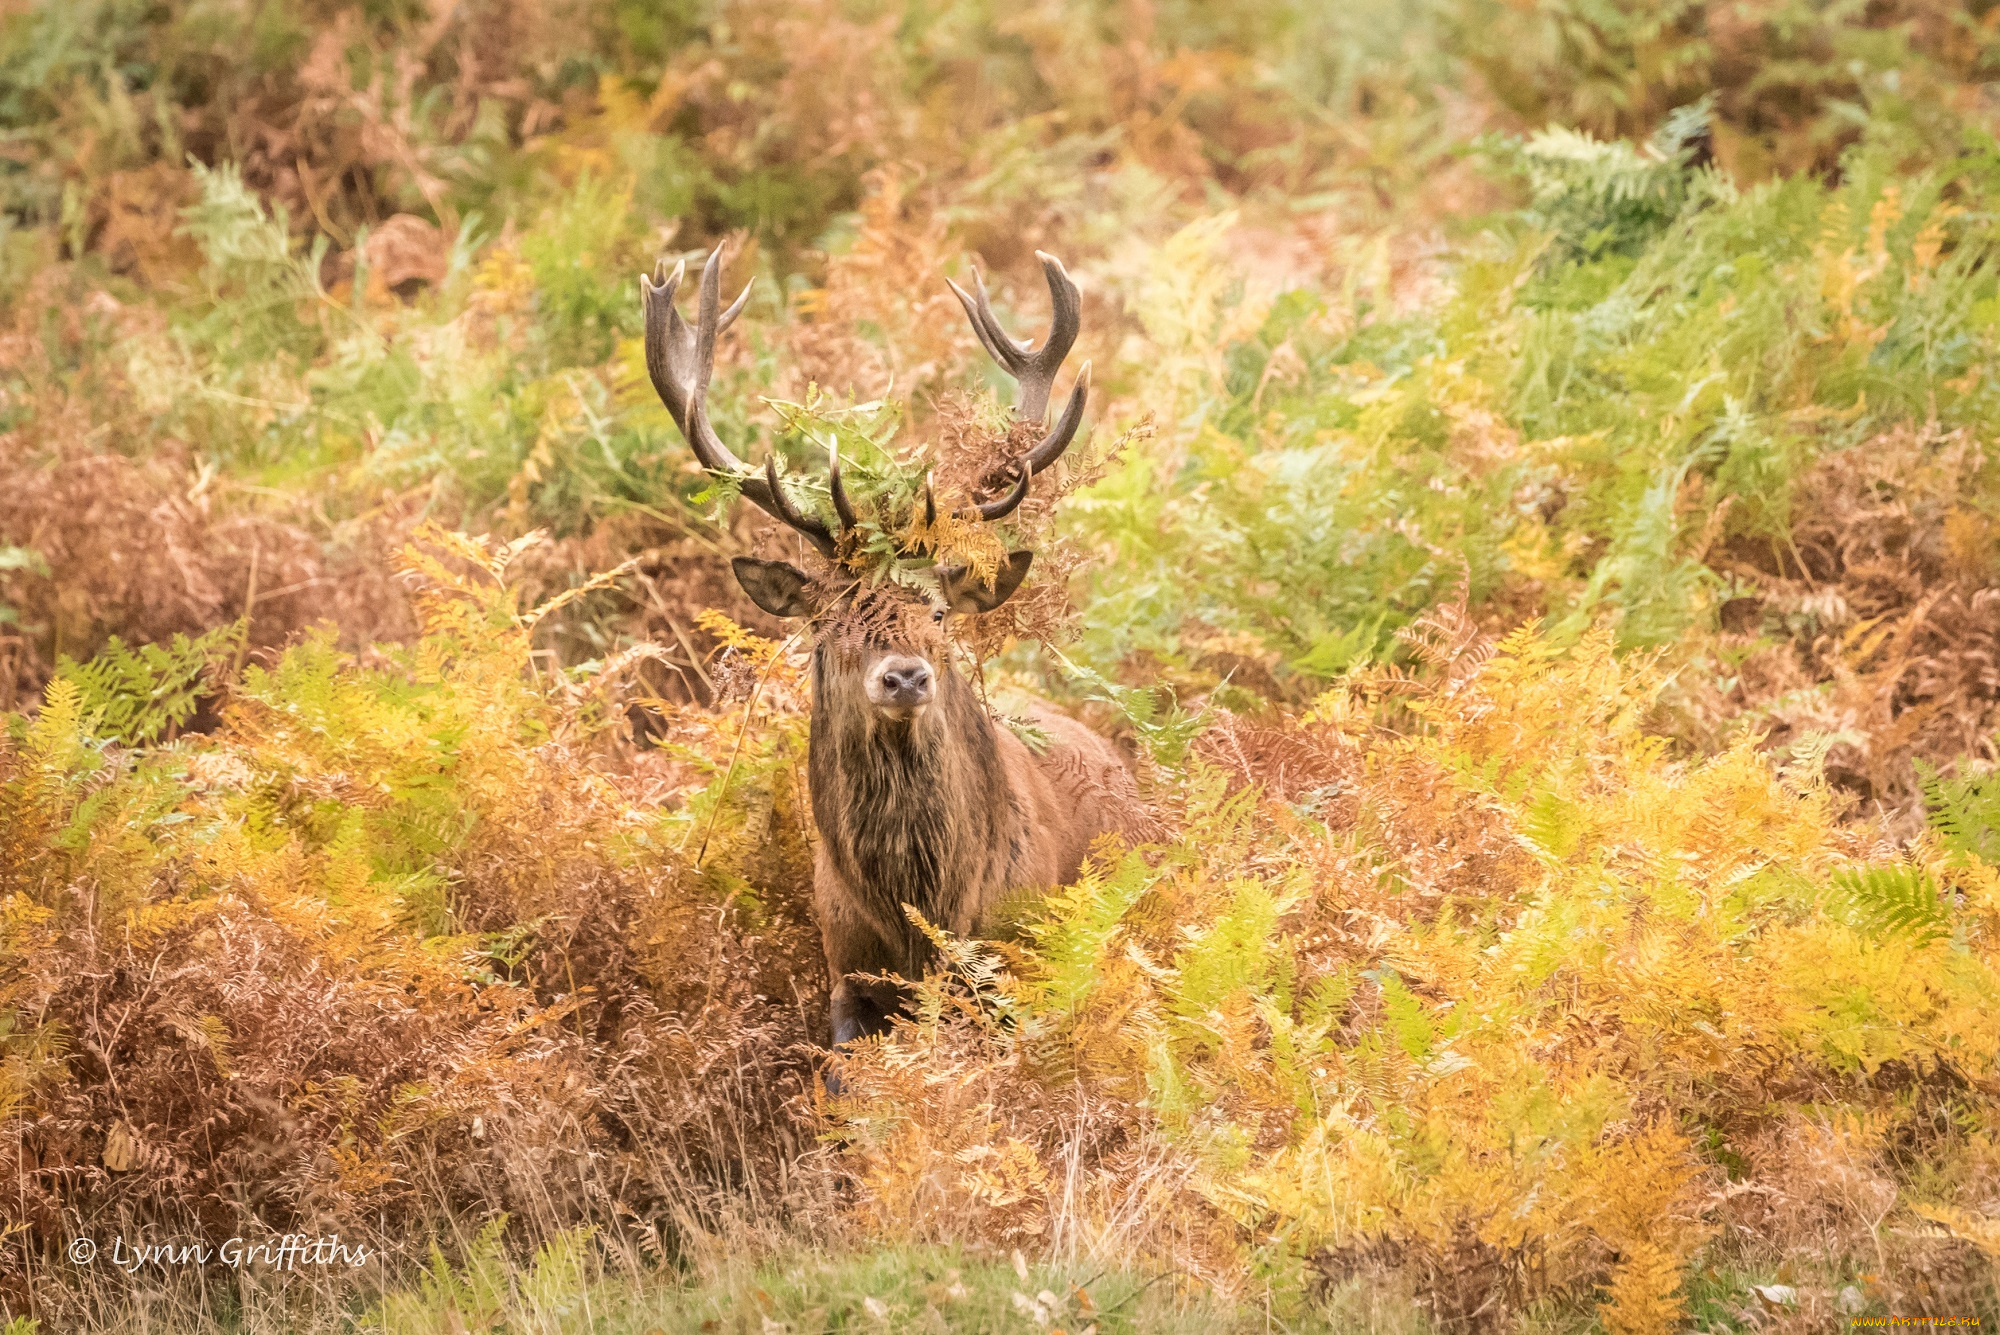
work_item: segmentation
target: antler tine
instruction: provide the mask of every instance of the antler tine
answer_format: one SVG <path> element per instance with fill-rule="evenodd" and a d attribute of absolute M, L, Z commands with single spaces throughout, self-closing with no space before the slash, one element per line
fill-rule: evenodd
<path fill-rule="evenodd" d="M 722 324 L 715 295 L 719 285 L 721 258 L 718 252 L 704 266 L 699 328 L 690 328 L 679 313 L 674 301 L 685 275 L 685 262 L 678 263 L 670 276 L 664 276 L 664 262 L 657 266 L 653 279 L 640 275 L 645 318 L 646 363 L 653 386 L 703 466 L 711 471 L 741 475 L 748 467 L 730 451 L 715 432 L 703 412 L 712 371 L 715 340 Z M 748 288 L 731 308 L 726 319 L 733 321 L 748 297 Z"/>
<path fill-rule="evenodd" d="M 947 278 L 947 282 L 965 310 L 979 340 L 992 357 L 1012 374 L 1031 346 L 1028 340 L 1015 340 L 1005 332 L 991 311 L 990 300 L 982 275 L 975 264 L 973 274 L 977 298 L 970 296 L 954 280 Z"/>
<path fill-rule="evenodd" d="M 729 329 L 740 315 L 746 306 L 754 284 L 746 282 L 745 286 L 731 305 L 720 314 L 716 331 L 718 336 Z M 720 271 L 718 266 L 718 286 Z"/>
<path fill-rule="evenodd" d="M 836 542 L 834 536 L 819 518 L 802 513 L 795 507 L 780 485 L 774 456 L 767 458 L 763 482 L 772 501 L 769 505 L 759 502 L 768 512 L 800 533 L 824 556 L 831 558 L 836 554 Z M 747 484 L 742 491 L 747 498 L 753 496 Z"/>
<path fill-rule="evenodd" d="M 774 461 L 769 461 L 760 478 L 724 444 L 707 417 L 706 403 L 717 337 L 734 323 L 748 302 L 749 284 L 726 310 L 720 307 L 720 282 L 724 259 L 719 246 L 704 262 L 695 327 L 687 325 L 674 301 L 686 274 L 683 260 L 668 277 L 662 260 L 652 277 L 640 275 L 644 309 L 647 371 L 655 389 L 704 469 L 736 479 L 743 497 L 796 530 L 826 556 L 834 555 L 835 539 L 822 521 L 797 510 L 778 483 Z"/>
<path fill-rule="evenodd" d="M 1020 468 L 1020 476 L 1013 490 L 1007 495 L 993 501 L 975 504 L 974 508 L 979 518 L 984 521 L 992 521 L 1007 517 L 1017 510 L 1028 494 L 1033 470 L 1025 466 Z"/>
<path fill-rule="evenodd" d="M 1030 472 L 1038 474 L 1055 462 L 1071 444 L 1080 425 L 1087 401 L 1091 376 L 1091 363 L 1086 361 L 1078 374 L 1062 413 L 1054 427 L 1025 457 Z"/>
<path fill-rule="evenodd" d="M 924 525 L 927 532 L 937 524 L 937 508 L 932 478 L 928 473 L 924 481 L 923 496 Z M 894 545 L 897 556 L 902 559 L 921 559 L 925 554 L 921 544 L 913 545 L 905 545 L 898 539 Z"/>
<path fill-rule="evenodd" d="M 964 309 L 982 345 L 1000 366 L 1016 379 L 1019 386 L 1018 414 L 1026 420 L 1043 421 L 1056 375 L 1080 332 L 1081 294 L 1058 258 L 1037 250 L 1051 294 L 1052 314 L 1049 336 L 1039 350 L 1031 351 L 1032 341 L 1017 340 L 1008 335 L 992 311 L 983 278 L 974 268 L 976 299 L 953 281 L 946 280 Z"/>
<path fill-rule="evenodd" d="M 750 291 L 749 284 L 725 312 L 720 310 L 720 282 L 723 263 L 721 248 L 717 246 L 704 263 L 699 298 L 697 334 L 697 353 L 701 370 L 699 393 L 704 400 L 712 367 L 715 343 L 720 334 L 733 324 L 746 304 Z"/>
<path fill-rule="evenodd" d="M 842 531 L 853 528 L 858 522 L 858 515 L 846 491 L 842 478 L 837 443 L 829 454 L 829 470 L 828 481 L 833 505 Z"/>

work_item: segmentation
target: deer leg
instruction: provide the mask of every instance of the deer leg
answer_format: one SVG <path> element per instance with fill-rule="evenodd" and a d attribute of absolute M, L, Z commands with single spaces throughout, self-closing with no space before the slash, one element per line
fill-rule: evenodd
<path fill-rule="evenodd" d="M 871 1031 L 873 1006 L 850 979 L 842 978 L 833 986 L 830 1004 L 833 1046 L 839 1047 Z"/>
<path fill-rule="evenodd" d="M 879 1009 L 866 991 L 851 978 L 841 977 L 834 983 L 830 998 L 832 1046 L 838 1049 L 857 1039 L 871 1034 L 887 1032 L 888 1024 L 879 1016 Z M 845 1082 L 840 1076 L 837 1059 L 823 1071 L 824 1086 L 829 1094 L 837 1097 L 847 1092 Z"/>
<path fill-rule="evenodd" d="M 841 978 L 833 988 L 830 1005 L 834 1046 L 840 1046 L 856 1038 L 885 1035 L 891 1031 L 893 1017 L 903 1012 L 903 1000 L 900 987 L 892 982 L 868 981 L 851 976 Z"/>

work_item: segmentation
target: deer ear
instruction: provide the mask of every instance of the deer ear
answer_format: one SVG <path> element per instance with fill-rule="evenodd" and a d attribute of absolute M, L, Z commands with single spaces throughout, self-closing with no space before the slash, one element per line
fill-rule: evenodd
<path fill-rule="evenodd" d="M 937 573 L 940 589 L 950 609 L 962 613 L 979 613 L 991 611 L 1006 601 L 1023 582 L 1032 561 L 1032 551 L 1012 551 L 999 565 L 994 583 L 990 586 L 977 583 L 971 571 L 961 566 L 942 567 Z"/>
<path fill-rule="evenodd" d="M 736 557 L 731 562 L 733 572 L 744 591 L 759 608 L 776 617 L 784 618 L 808 616 L 812 609 L 804 591 L 810 581 L 807 575 L 796 567 L 782 561 L 765 561 L 747 557 Z"/>

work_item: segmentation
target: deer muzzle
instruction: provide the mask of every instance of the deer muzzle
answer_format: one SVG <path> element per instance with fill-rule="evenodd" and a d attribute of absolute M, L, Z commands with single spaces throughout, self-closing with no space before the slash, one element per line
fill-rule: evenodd
<path fill-rule="evenodd" d="M 887 655 L 876 661 L 867 674 L 866 689 L 868 698 L 881 718 L 898 722 L 908 722 L 919 716 L 935 697 L 935 675 L 931 664 L 922 658 L 902 655 Z"/>

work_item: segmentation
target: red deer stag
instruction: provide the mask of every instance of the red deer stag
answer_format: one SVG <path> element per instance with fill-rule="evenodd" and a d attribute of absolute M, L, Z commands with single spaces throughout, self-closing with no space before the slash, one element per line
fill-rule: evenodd
<path fill-rule="evenodd" d="M 1135 834 L 1140 810 L 1133 780 L 1113 746 L 1072 718 L 1040 705 L 1031 714 L 1051 742 L 1039 755 L 990 717 L 977 692 L 950 666 L 948 615 L 991 611 L 1007 599 L 1027 575 L 1032 553 L 1011 551 L 988 584 L 963 567 L 939 567 L 923 592 L 895 582 L 866 587 L 835 560 L 841 534 L 858 520 L 835 459 L 828 474 L 834 525 L 794 503 L 781 484 L 774 460 L 755 474 L 717 437 L 705 408 L 716 340 L 738 317 L 748 293 L 721 308 L 719 255 L 711 255 L 702 272 L 697 320 L 690 328 L 674 304 L 685 270 L 643 278 L 648 368 L 655 388 L 704 468 L 735 481 L 743 496 L 796 531 L 827 560 L 817 578 L 785 562 L 736 557 L 732 570 L 751 600 L 775 617 L 808 617 L 815 634 L 809 773 L 816 826 L 815 903 L 832 981 L 833 1043 L 886 1031 L 903 998 L 900 986 L 879 976 L 921 977 L 934 952 L 903 906 L 956 935 L 976 934 L 1000 899 L 1073 880 L 1094 838 L 1109 830 Z M 1080 295 L 1058 260 L 1041 255 L 1055 310 L 1050 335 L 1039 351 L 1008 336 L 992 313 L 982 281 L 975 297 L 952 284 L 984 347 L 1018 381 L 1020 415 L 1041 422 L 1058 371 L 1080 328 Z M 1055 426 L 1020 459 L 1010 493 L 967 510 L 984 521 L 1002 519 L 1021 505 L 1033 477 L 1059 458 L 1078 431 L 1089 389 L 1086 363 Z"/>

